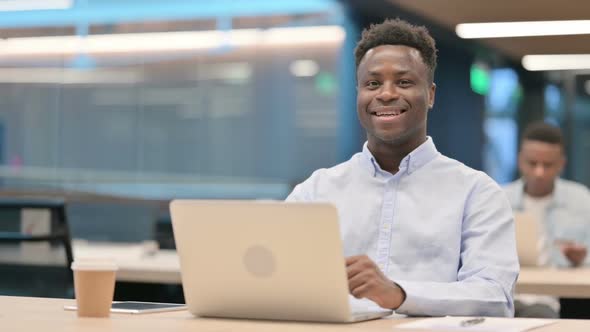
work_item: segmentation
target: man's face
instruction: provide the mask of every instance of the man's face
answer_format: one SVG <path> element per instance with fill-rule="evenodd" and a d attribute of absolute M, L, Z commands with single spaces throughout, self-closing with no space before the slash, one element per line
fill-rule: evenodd
<path fill-rule="evenodd" d="M 520 172 L 524 179 L 526 187 L 526 192 L 530 195 L 536 197 L 546 196 L 552 192 L 555 179 L 559 176 L 565 164 L 565 157 L 560 145 L 531 140 L 524 140 L 521 146 L 521 150 L 519 153 L 518 163 Z"/>
<path fill-rule="evenodd" d="M 367 132 L 369 148 L 382 144 L 411 144 L 417 146 L 426 139 L 426 124 L 428 108 L 434 104 L 435 84 L 429 81 L 428 68 L 423 61 L 418 50 L 404 45 L 382 45 L 369 50 L 362 59 L 357 69 L 357 113 L 361 124 Z"/>

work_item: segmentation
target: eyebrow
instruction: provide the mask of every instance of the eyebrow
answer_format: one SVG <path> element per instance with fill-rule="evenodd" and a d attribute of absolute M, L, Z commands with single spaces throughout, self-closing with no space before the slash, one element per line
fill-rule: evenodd
<path fill-rule="evenodd" d="M 382 76 L 382 73 L 378 71 L 370 70 L 369 70 L 367 74 L 371 76 L 378 76 L 378 77 Z M 409 71 L 411 70 L 399 70 L 394 72 L 395 75 L 405 75 L 411 72 Z"/>
<path fill-rule="evenodd" d="M 382 74 L 380 72 L 376 71 L 368 71 L 367 75 L 370 76 L 382 76 Z"/>

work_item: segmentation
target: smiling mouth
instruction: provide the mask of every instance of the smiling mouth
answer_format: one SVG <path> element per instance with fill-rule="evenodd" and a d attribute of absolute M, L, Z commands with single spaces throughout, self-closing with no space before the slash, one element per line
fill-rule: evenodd
<path fill-rule="evenodd" d="M 381 117 L 393 117 L 398 116 L 406 112 L 407 111 L 406 109 L 394 108 L 384 108 L 377 111 L 371 111 L 370 114 L 374 116 Z"/>

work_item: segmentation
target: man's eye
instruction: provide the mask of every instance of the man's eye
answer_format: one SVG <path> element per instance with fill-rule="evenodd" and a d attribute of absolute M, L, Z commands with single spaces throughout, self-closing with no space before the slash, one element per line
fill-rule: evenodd
<path fill-rule="evenodd" d="M 412 81 L 408 80 L 400 80 L 399 83 L 399 85 L 403 87 L 407 87 L 412 85 Z"/>
<path fill-rule="evenodd" d="M 370 88 L 376 88 L 380 86 L 380 83 L 377 81 L 368 81 L 366 84 L 367 87 Z"/>

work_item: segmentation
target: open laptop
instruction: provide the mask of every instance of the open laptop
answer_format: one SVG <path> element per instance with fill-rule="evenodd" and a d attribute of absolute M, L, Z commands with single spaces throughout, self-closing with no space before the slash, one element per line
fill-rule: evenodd
<path fill-rule="evenodd" d="M 173 200 L 170 205 L 174 236 L 179 255 L 185 299 L 191 313 L 198 316 L 331 322 L 352 322 L 377 318 L 390 315 L 393 311 L 380 308 L 371 301 L 350 301 L 347 278 L 336 209 L 331 204 L 309 203 L 291 203 L 267 201 L 233 201 Z"/>
<path fill-rule="evenodd" d="M 517 251 L 519 260 L 521 266 L 538 266 L 540 253 L 539 242 L 540 226 L 538 221 L 533 214 L 522 212 L 514 212 Z"/>

